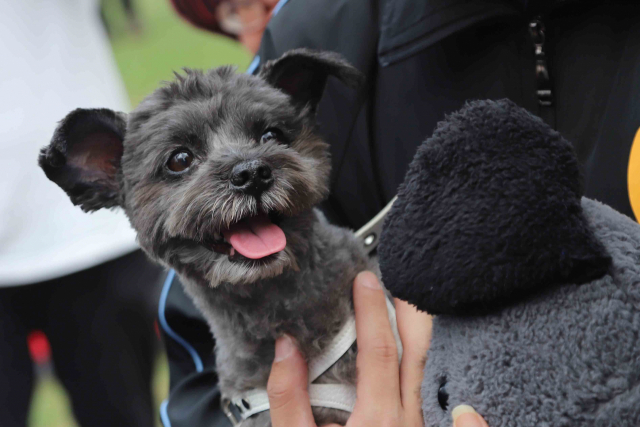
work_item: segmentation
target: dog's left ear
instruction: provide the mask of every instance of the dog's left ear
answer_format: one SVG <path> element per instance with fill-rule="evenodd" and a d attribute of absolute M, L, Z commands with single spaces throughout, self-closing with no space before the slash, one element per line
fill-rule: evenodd
<path fill-rule="evenodd" d="M 289 95 L 297 106 L 301 108 L 308 106 L 314 114 L 323 93 L 328 77 L 334 76 L 350 87 L 357 89 L 364 83 L 364 75 L 350 64 L 340 55 L 332 52 L 322 52 L 305 49 L 296 49 L 287 52 L 280 58 L 267 62 L 262 69 L 259 76 L 273 86 L 280 89 Z"/>
<path fill-rule="evenodd" d="M 106 109 L 76 109 L 67 115 L 59 124 L 55 131 L 50 144 L 42 149 L 39 156 L 39 164 L 49 179 L 59 185 L 67 194 L 75 205 L 80 205 L 85 212 L 121 205 L 120 186 L 118 179 L 123 151 L 123 142 L 126 130 L 125 114 Z"/>

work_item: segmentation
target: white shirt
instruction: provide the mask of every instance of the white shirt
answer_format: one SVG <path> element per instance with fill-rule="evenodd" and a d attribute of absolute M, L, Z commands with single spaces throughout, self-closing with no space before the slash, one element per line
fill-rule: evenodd
<path fill-rule="evenodd" d="M 113 60 L 110 47 L 99 18 L 97 4 L 94 0 L 9 0 L 0 2 L 0 145 L 2 156 L 0 171 L 0 286 L 28 284 L 65 275 L 96 265 L 125 254 L 136 248 L 135 235 L 122 211 L 105 211 L 87 214 L 72 204 L 63 190 L 48 180 L 36 163 L 40 148 L 48 144 L 58 121 L 73 109 L 104 107 L 122 111 L 127 109 L 128 101 Z"/>

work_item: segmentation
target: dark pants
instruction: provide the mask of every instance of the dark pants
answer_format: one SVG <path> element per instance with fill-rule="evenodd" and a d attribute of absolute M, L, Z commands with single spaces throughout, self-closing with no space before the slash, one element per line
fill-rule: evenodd
<path fill-rule="evenodd" d="M 151 379 L 156 343 L 153 325 L 162 270 L 149 262 L 140 250 L 117 259 L 77 273 L 41 283 L 0 289 L 0 425 L 4 427 L 25 427 L 34 380 L 34 371 L 27 345 L 27 334 L 34 329 L 43 331 L 50 341 L 55 372 L 70 395 L 74 414 L 79 424 L 85 427 L 115 426 L 150 427 L 154 425 L 154 411 L 151 390 Z"/>

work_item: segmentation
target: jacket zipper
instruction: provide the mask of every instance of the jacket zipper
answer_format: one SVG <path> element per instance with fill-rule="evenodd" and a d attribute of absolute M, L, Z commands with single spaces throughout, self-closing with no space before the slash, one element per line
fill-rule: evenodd
<path fill-rule="evenodd" d="M 536 94 L 538 105 L 538 115 L 552 128 L 557 129 L 556 115 L 549 62 L 547 56 L 548 41 L 546 41 L 546 29 L 545 24 L 541 16 L 537 16 L 529 22 L 529 32 L 533 43 L 535 63 L 535 80 Z"/>
<path fill-rule="evenodd" d="M 548 62 L 545 49 L 545 33 L 546 29 L 541 17 L 538 16 L 529 22 L 529 32 L 533 41 L 535 57 L 536 94 L 538 103 L 542 107 L 549 107 L 553 105 L 553 95 Z"/>

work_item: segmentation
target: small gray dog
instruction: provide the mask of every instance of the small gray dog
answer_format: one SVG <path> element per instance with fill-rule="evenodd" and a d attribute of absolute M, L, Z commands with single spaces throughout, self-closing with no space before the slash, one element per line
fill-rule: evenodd
<path fill-rule="evenodd" d="M 308 361 L 319 355 L 352 316 L 352 282 L 359 271 L 374 267 L 359 242 L 350 231 L 329 225 L 314 207 L 327 195 L 330 166 L 328 146 L 315 131 L 315 110 L 330 75 L 355 88 L 363 81 L 360 73 L 335 54 L 296 49 L 265 65 L 258 76 L 235 73 L 232 67 L 221 67 L 205 73 L 189 70 L 150 95 L 129 116 L 104 109 L 91 110 L 79 109 L 68 114 L 60 123 L 49 146 L 42 149 L 39 162 L 47 177 L 59 185 L 85 212 L 120 206 L 127 214 L 143 249 L 151 258 L 177 271 L 186 289 L 208 321 L 216 340 L 217 366 L 223 397 L 231 398 L 249 390 L 265 388 L 274 354 L 274 341 L 284 333 L 291 335 Z M 355 385 L 355 345 L 315 382 Z M 345 422 L 349 414 L 345 411 L 314 407 L 317 423 Z M 270 426 L 268 411 L 250 417 L 243 425 Z"/>

